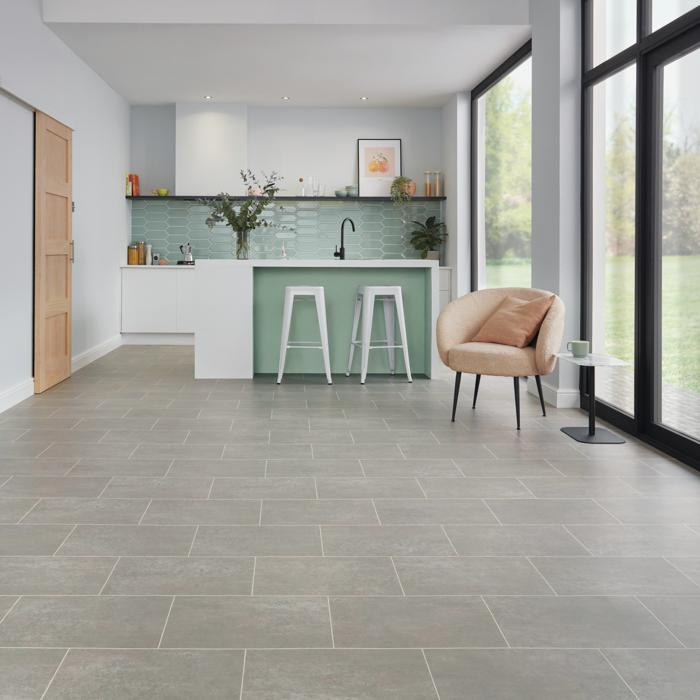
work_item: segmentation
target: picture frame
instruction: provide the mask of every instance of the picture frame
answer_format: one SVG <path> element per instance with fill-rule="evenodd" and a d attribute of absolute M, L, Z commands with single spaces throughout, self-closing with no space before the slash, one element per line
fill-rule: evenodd
<path fill-rule="evenodd" d="M 389 197 L 392 181 L 397 177 L 402 175 L 402 142 L 400 138 L 371 138 L 365 139 L 357 138 L 358 177 L 358 196 L 363 197 Z"/>

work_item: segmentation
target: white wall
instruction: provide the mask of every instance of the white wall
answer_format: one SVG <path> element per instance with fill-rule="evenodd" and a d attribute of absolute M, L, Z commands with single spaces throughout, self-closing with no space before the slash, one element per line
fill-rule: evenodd
<path fill-rule="evenodd" d="M 0 412 L 33 392 L 32 375 L 32 324 L 33 212 L 33 111 L 0 92 L 0 157 L 2 164 L 0 168 L 0 246 L 7 252 L 0 279 L 0 303 L 3 331 L 0 346 Z"/>
<path fill-rule="evenodd" d="M 74 54 L 41 22 L 41 0 L 0 0 L 0 87 L 33 107 L 50 115 L 73 129 L 73 195 L 77 208 L 73 220 L 76 260 L 73 270 L 73 358 L 83 362 L 108 343 L 118 341 L 120 322 L 120 282 L 118 262 L 125 260 L 129 223 L 129 207 L 124 198 L 124 176 L 128 169 L 129 143 L 129 109 L 127 103 Z M 24 354 L 21 337 L 3 337 L 3 344 L 10 344 L 13 353 Z M 33 185 L 28 181 L 21 192 L 32 194 Z M 23 282 L 32 285 L 31 276 Z"/>
<path fill-rule="evenodd" d="M 402 138 L 403 174 L 414 179 L 421 195 L 425 170 L 442 170 L 442 127 L 440 108 L 297 108 L 290 106 L 274 107 L 248 107 L 248 165 L 256 171 L 269 171 L 275 169 L 285 177 L 284 186 L 289 194 L 295 194 L 299 176 L 316 176 L 326 187 L 326 195 L 332 195 L 334 190 L 357 182 L 357 138 Z"/>
<path fill-rule="evenodd" d="M 132 106 L 130 122 L 130 171 L 140 175 L 141 194 L 150 194 L 152 189 L 164 187 L 175 193 L 175 143 L 176 133 L 175 104 L 152 106 Z"/>
<path fill-rule="evenodd" d="M 180 195 L 212 195 L 224 192 L 242 195 L 243 189 L 239 171 L 247 167 L 247 106 L 230 103 L 176 103 L 176 193 Z"/>

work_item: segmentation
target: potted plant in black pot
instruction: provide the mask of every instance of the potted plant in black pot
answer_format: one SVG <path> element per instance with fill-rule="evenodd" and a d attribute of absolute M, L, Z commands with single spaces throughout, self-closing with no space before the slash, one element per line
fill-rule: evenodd
<path fill-rule="evenodd" d="M 419 252 L 422 259 L 440 260 L 440 247 L 447 237 L 446 225 L 442 222 L 438 221 L 436 216 L 430 216 L 423 223 L 416 221 L 411 222 L 415 228 L 409 233 L 411 246 Z"/>

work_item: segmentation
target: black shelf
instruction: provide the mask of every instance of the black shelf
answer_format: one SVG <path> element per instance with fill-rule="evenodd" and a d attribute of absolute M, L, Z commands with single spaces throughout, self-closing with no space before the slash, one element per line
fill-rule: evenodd
<path fill-rule="evenodd" d="M 296 196 L 277 196 L 273 201 L 328 201 L 339 202 L 350 201 L 373 202 L 392 202 L 391 197 L 347 197 L 325 196 L 310 196 L 306 197 Z M 216 195 L 193 195 L 189 196 L 177 195 L 158 196 L 156 195 L 145 195 L 141 196 L 125 196 L 129 200 L 142 200 L 151 201 L 158 200 L 175 201 L 179 200 L 186 201 L 194 201 L 206 199 L 216 199 Z M 415 196 L 406 202 L 444 201 L 446 196 L 434 197 Z M 253 197 L 245 196 L 234 196 L 235 200 L 253 199 Z"/>

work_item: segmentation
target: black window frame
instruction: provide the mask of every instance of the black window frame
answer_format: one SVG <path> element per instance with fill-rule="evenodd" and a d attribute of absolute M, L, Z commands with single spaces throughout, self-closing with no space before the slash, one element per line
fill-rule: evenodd
<path fill-rule="evenodd" d="M 477 200 L 478 196 L 478 100 L 502 79 L 531 57 L 532 53 L 532 40 L 529 39 L 471 90 L 470 135 L 470 279 L 471 291 L 478 291 L 478 283 L 480 243 L 478 233 L 479 229 Z"/>
<path fill-rule="evenodd" d="M 582 47 L 583 51 L 581 99 L 581 338 L 590 339 L 592 334 L 592 248 L 590 167 L 592 160 L 592 87 L 631 65 L 636 65 L 635 218 L 635 336 L 634 417 L 600 400 L 596 400 L 596 411 L 599 417 L 652 446 L 700 470 L 700 442 L 655 422 L 655 401 L 659 399 L 660 375 L 657 365 L 660 361 L 657 301 L 660 287 L 659 256 L 657 237 L 660 198 L 657 192 L 660 168 L 657 150 L 662 116 L 658 113 L 659 86 L 655 69 L 663 55 L 697 36 L 700 42 L 700 7 L 695 8 L 651 33 L 652 2 L 661 0 L 637 0 L 637 42 L 595 66 L 588 67 L 592 44 L 590 31 L 594 0 L 582 0 Z M 581 407 L 588 410 L 590 398 L 583 378 L 580 388 Z"/>

